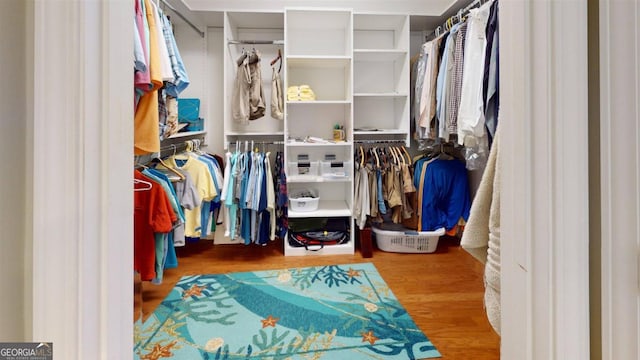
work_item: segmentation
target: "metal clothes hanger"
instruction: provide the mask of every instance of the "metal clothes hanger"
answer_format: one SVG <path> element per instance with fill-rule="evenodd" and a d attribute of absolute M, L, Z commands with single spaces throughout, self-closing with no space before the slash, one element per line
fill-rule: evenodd
<path fill-rule="evenodd" d="M 282 55 L 281 50 L 279 47 L 277 51 L 277 55 L 270 63 L 271 67 L 272 66 L 279 60 L 280 60 L 279 66 L 278 73 L 280 73 L 282 68 Z"/>

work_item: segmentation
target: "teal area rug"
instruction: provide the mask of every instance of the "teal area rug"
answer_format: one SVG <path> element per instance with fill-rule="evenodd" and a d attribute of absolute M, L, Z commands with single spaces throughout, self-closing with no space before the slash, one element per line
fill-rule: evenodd
<path fill-rule="evenodd" d="M 384 359 L 421 359 L 439 357 L 439 353 L 406 312 L 372 264 L 366 263 L 330 266 L 297 268 L 274 271 L 265 271 L 183 277 L 154 313 L 136 331 L 134 358 L 142 360 L 177 359 L 191 360 L 202 359 L 327 359 L 331 360 Z"/>

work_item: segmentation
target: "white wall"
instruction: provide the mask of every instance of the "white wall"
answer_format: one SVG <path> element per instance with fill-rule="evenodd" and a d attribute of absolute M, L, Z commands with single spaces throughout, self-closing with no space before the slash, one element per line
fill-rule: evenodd
<path fill-rule="evenodd" d="M 207 150 L 213 153 L 223 153 L 223 57 L 222 53 L 223 45 L 223 32 L 221 28 L 214 28 L 204 29 L 205 37 L 201 36 L 185 23 L 168 11 L 174 23 L 174 33 L 178 47 L 190 80 L 190 84 L 180 96 L 182 98 L 199 98 L 201 102 L 200 115 L 205 121 Z"/>
<path fill-rule="evenodd" d="M 223 116 L 224 98 L 224 60 L 223 51 L 224 41 L 222 28 L 210 28 L 206 30 L 207 36 L 207 49 L 206 54 L 207 70 L 206 77 L 202 78 L 207 84 L 208 89 L 207 98 L 207 105 L 206 109 L 209 122 L 207 137 L 208 148 L 212 153 L 222 154 L 224 149 L 224 120 Z"/>
<path fill-rule="evenodd" d="M 0 89 L 0 109 L 2 109 L 2 120 L 0 120 L 0 153 L 4 159 L 0 163 L 0 173 L 2 177 L 0 189 L 0 228 L 2 232 L 0 236 L 0 323 L 0 341 L 25 341 L 27 327 L 23 319 L 26 314 L 25 292 L 27 285 L 25 281 L 26 206 L 27 120 L 27 105 L 26 101 L 27 85 L 27 63 L 26 56 L 27 32 L 26 23 L 27 1 L 0 1 L 0 22 L 6 31 L 0 31 L 0 52 L 1 56 L 0 77 L 5 85 Z"/>

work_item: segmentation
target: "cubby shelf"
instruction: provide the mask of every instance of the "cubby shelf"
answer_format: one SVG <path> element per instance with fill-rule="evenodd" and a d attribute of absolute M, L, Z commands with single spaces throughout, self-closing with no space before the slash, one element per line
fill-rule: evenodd
<path fill-rule="evenodd" d="M 352 213 L 351 208 L 346 201 L 340 200 L 320 200 L 319 205 L 317 210 L 309 212 L 303 211 L 294 211 L 289 208 L 288 212 L 288 216 L 291 218 L 334 217 L 350 217 Z"/>
<path fill-rule="evenodd" d="M 354 92 L 353 96 L 354 118 L 354 128 L 374 128 L 378 131 L 354 131 L 354 136 L 363 139 L 369 136 L 391 135 L 408 145 L 410 139 L 409 106 L 410 102 L 409 95 L 409 17 L 404 15 L 366 14 L 354 14 L 354 49 L 353 53 L 354 69 Z"/>

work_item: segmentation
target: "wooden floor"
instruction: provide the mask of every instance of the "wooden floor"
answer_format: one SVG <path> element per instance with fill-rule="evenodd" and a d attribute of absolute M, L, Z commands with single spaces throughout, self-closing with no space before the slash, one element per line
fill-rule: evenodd
<path fill-rule="evenodd" d="M 290 267 L 372 262 L 421 330 L 427 335 L 445 359 L 460 360 L 480 360 L 499 359 L 499 338 L 488 323 L 483 306 L 483 266 L 458 246 L 456 238 L 442 238 L 434 254 L 399 254 L 374 250 L 373 258 L 363 258 L 358 251 L 353 255 L 290 257 L 284 257 L 282 242 L 276 241 L 265 247 L 237 245 L 213 245 L 211 241 L 202 241 L 198 243 L 189 243 L 186 247 L 177 249 L 179 268 L 166 270 L 163 285 L 142 284 L 142 313 L 145 320 L 170 291 L 181 276 L 190 275 L 278 269 Z"/>

